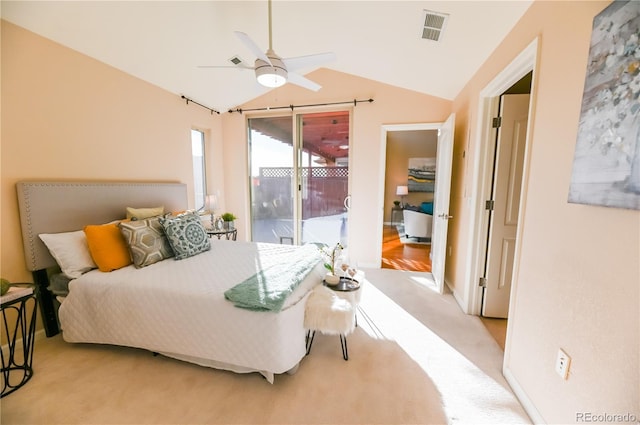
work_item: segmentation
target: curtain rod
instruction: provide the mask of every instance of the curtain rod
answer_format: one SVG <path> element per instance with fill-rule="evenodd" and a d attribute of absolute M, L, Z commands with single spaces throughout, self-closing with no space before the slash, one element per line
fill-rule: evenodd
<path fill-rule="evenodd" d="M 182 97 L 180 98 L 185 99 L 187 106 L 189 103 L 189 102 L 193 103 L 210 111 L 211 115 L 215 112 L 215 113 L 220 114 L 220 112 L 216 110 L 199 103 L 193 100 L 188 98 L 183 95 L 180 96 Z"/>
<path fill-rule="evenodd" d="M 362 100 L 358 100 L 354 99 L 353 101 L 349 101 L 326 103 L 311 104 L 299 105 L 293 105 L 273 107 L 268 107 L 248 109 L 244 109 L 238 108 L 234 110 L 232 108 L 227 112 L 231 113 L 236 112 L 240 113 L 252 111 L 266 111 L 284 109 L 289 109 L 294 110 L 294 108 L 298 108 L 318 106 L 326 106 L 346 104 L 352 104 L 357 107 L 357 103 L 367 102 L 370 103 L 374 101 L 373 99 Z"/>

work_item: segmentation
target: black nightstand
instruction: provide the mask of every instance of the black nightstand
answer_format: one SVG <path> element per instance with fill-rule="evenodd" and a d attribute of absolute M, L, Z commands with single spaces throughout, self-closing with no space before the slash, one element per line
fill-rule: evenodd
<path fill-rule="evenodd" d="M 35 285 L 29 284 L 13 284 L 8 292 L 0 298 L 0 303 L 4 324 L 2 332 L 2 341 L 6 341 L 8 348 L 8 354 L 3 349 L 1 354 L 2 366 L 2 390 L 0 398 L 12 393 L 24 385 L 33 375 L 32 363 L 35 338 L 35 332 L 37 308 L 37 289 Z"/>

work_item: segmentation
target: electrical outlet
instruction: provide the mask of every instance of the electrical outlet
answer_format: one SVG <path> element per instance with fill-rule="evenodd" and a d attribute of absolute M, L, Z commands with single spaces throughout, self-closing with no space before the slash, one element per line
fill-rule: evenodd
<path fill-rule="evenodd" d="M 569 355 L 560 348 L 558 351 L 555 368 L 556 373 L 563 379 L 566 380 L 568 379 L 570 365 L 571 363 L 571 359 Z"/>

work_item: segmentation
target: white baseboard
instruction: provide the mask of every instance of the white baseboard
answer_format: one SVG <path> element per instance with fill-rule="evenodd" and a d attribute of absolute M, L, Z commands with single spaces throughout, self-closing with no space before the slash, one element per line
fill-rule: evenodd
<path fill-rule="evenodd" d="M 34 337 L 34 343 L 47 337 L 44 329 L 40 329 L 35 332 Z M 6 343 L 1 346 L 1 350 L 6 353 L 8 353 L 9 348 L 8 343 Z M 17 340 L 16 338 L 16 348 L 20 347 L 21 349 L 22 345 L 22 338 L 18 338 Z"/>
<path fill-rule="evenodd" d="M 507 367 L 503 367 L 503 375 L 521 404 L 525 411 L 528 415 L 534 424 L 546 424 L 546 422 L 542 416 L 538 411 L 535 406 L 512 373 Z"/>

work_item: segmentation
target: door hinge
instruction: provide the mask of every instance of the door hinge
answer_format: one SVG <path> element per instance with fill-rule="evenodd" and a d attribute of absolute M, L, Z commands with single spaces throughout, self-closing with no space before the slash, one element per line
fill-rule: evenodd
<path fill-rule="evenodd" d="M 495 128 L 499 128 L 501 125 L 502 117 L 494 117 L 492 121 L 492 127 Z"/>
<path fill-rule="evenodd" d="M 483 288 L 486 288 L 487 286 L 487 281 L 486 277 L 480 277 L 479 280 L 479 286 Z"/>
<path fill-rule="evenodd" d="M 487 200 L 485 203 L 485 209 L 491 211 L 495 210 L 494 209 L 494 204 L 495 204 L 494 200 Z"/>

